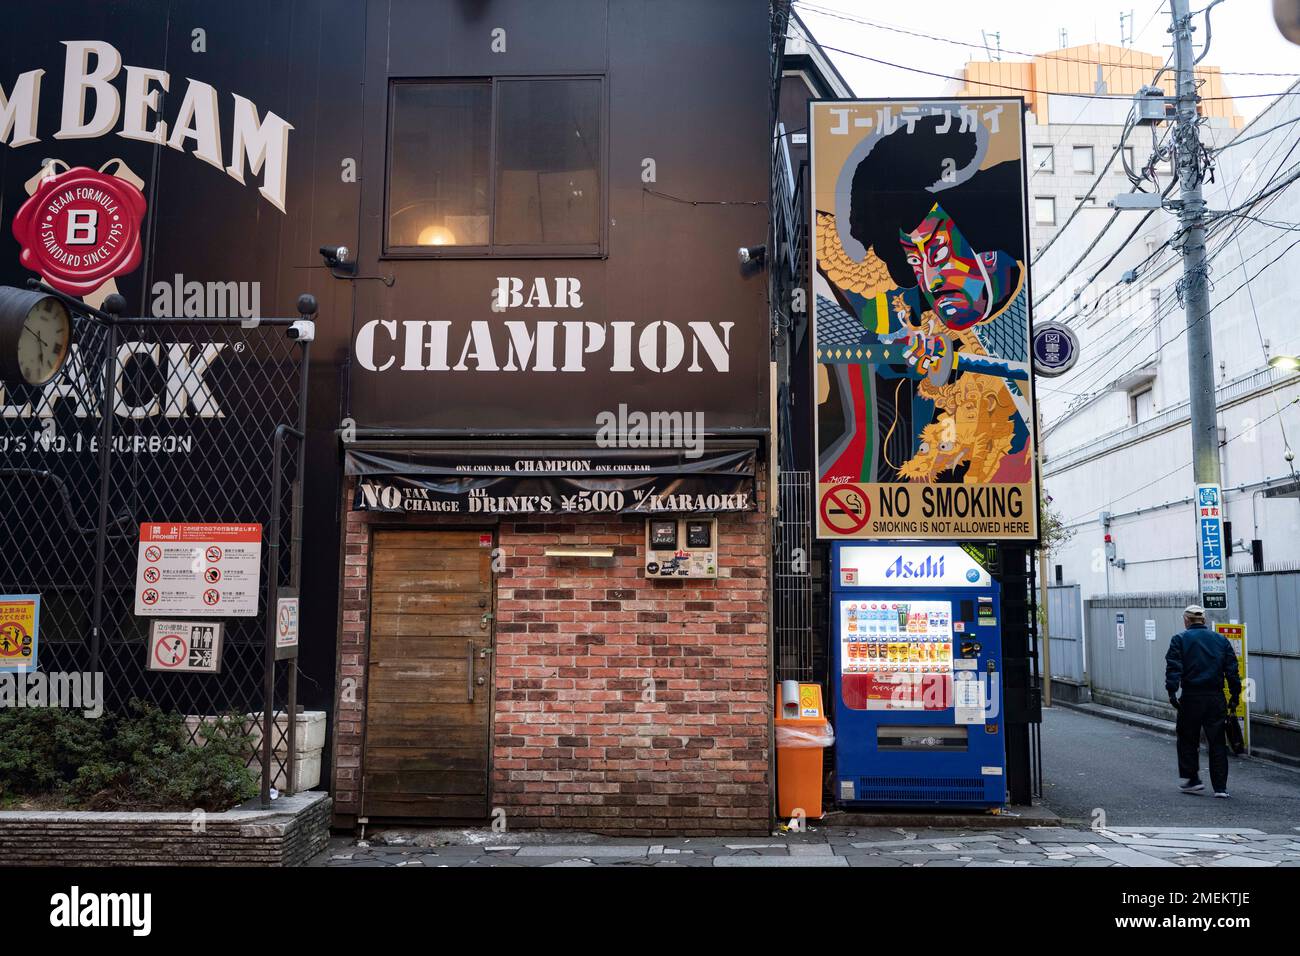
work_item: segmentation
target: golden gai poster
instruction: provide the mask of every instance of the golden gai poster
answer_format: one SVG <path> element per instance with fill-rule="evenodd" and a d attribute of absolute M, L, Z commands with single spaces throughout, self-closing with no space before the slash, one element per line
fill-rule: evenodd
<path fill-rule="evenodd" d="M 1025 188 L 1020 99 L 963 98 L 954 100 L 828 101 L 811 103 L 812 226 L 816 421 L 818 464 L 818 538 L 938 538 L 954 540 L 1035 539 L 1037 531 Z"/>

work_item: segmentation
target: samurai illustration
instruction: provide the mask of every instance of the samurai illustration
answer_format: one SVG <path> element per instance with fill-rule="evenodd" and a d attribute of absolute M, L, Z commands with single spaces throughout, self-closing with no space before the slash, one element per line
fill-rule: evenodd
<path fill-rule="evenodd" d="M 955 109 L 935 106 L 912 109 L 914 116 L 890 129 L 886 121 L 854 148 L 835 186 L 835 210 L 817 210 L 816 300 L 820 461 L 821 481 L 1015 483 L 1031 480 L 1029 429 L 1028 296 L 1018 135 L 1004 158 L 999 156 L 996 117 L 991 126 L 976 107 Z"/>

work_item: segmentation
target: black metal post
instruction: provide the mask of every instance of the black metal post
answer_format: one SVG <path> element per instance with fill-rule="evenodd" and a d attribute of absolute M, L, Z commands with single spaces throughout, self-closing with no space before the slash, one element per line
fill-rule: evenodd
<path fill-rule="evenodd" d="M 301 482 L 305 459 L 307 383 L 309 371 L 310 341 L 309 337 L 301 342 L 302 351 L 297 428 L 283 423 L 276 427 L 273 438 L 273 457 L 271 477 L 272 503 L 270 519 L 268 568 L 266 594 L 267 621 L 264 654 L 264 702 L 262 744 L 262 783 L 261 804 L 265 808 L 271 805 L 270 793 L 273 774 L 271 763 L 273 755 L 274 693 L 278 612 L 281 518 L 280 488 L 285 435 L 291 435 L 299 441 L 296 482 Z M 294 793 L 296 762 L 296 689 L 297 660 L 295 655 L 289 666 L 286 726 L 287 739 L 286 794 Z M 291 519 L 290 585 L 298 593 L 300 559 L 301 507 L 299 496 L 295 494 Z M 304 295 L 299 301 L 299 311 L 304 317 L 315 312 L 315 299 Z"/>
<path fill-rule="evenodd" d="M 271 805 L 270 789 L 273 778 L 272 759 L 273 753 L 274 695 L 278 593 L 279 589 L 280 519 L 279 493 L 284 435 L 295 431 L 292 427 L 282 423 L 276 427 L 273 439 L 273 460 L 271 477 L 272 501 L 270 520 L 266 596 L 266 635 L 264 651 L 264 703 L 262 737 L 262 763 L 261 803 L 264 809 Z M 293 728 L 291 723 L 288 731 L 292 734 Z"/>
<path fill-rule="evenodd" d="M 298 447 L 296 468 L 292 494 L 290 576 L 290 585 L 299 599 L 299 627 L 302 620 L 302 591 L 300 583 L 303 507 L 303 480 L 305 464 L 307 416 L 307 395 L 310 353 L 310 339 L 301 343 L 302 348 L 298 414 Z M 291 795 L 297 792 L 296 781 L 297 755 L 296 736 L 298 657 L 296 653 L 289 661 L 287 700 L 289 728 L 287 778 L 286 792 Z M 304 307 L 300 301 L 300 311 Z M 303 312 L 305 318 L 310 313 Z"/>
<path fill-rule="evenodd" d="M 117 362 L 117 332 L 115 323 L 106 323 L 104 332 L 107 344 L 106 354 L 104 358 L 102 386 L 99 461 L 100 473 L 100 495 L 96 536 L 96 552 L 92 606 L 92 621 L 90 655 L 88 671 L 92 674 L 100 672 L 104 603 L 104 586 L 111 487 L 111 449 L 115 409 Z"/>

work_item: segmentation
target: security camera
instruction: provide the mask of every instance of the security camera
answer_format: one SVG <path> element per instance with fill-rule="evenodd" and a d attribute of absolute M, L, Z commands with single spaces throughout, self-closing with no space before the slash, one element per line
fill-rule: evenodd
<path fill-rule="evenodd" d="M 760 264 L 765 261 L 766 251 L 764 244 L 750 247 L 739 247 L 738 252 L 739 261 L 742 265 L 755 264 Z"/>
<path fill-rule="evenodd" d="M 346 246 L 327 246 L 320 247 L 319 251 L 328 269 L 335 269 L 342 268 L 346 269 L 350 252 Z"/>
<path fill-rule="evenodd" d="M 287 331 L 287 334 L 290 339 L 301 342 L 310 342 L 314 341 L 315 335 L 315 323 L 311 320 L 303 319 L 294 322 Z"/>

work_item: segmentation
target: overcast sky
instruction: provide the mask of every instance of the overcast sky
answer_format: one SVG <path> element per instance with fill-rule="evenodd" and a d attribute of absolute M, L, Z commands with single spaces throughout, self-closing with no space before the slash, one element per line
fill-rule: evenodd
<path fill-rule="evenodd" d="M 1134 47 L 1148 53 L 1168 56 L 1168 0 L 973 0 L 934 0 L 906 3 L 883 0 L 796 0 L 794 8 L 821 43 L 936 72 L 954 75 L 968 59 L 986 59 L 981 32 L 1000 33 L 1004 59 L 1019 58 L 1007 51 L 1045 52 L 1060 48 L 1060 29 L 1067 30 L 1070 47 L 1093 42 L 1120 44 L 1120 14 L 1132 11 Z M 1225 0 L 1211 12 L 1212 46 L 1205 62 L 1229 71 L 1262 71 L 1300 74 L 1300 47 L 1283 39 L 1272 18 L 1272 0 Z M 945 81 L 832 52 L 828 53 L 859 96 L 931 96 L 943 94 Z M 1236 95 L 1278 92 L 1290 86 L 1297 77 L 1228 76 L 1224 77 L 1229 93 Z M 836 10 L 857 18 L 975 44 L 977 50 L 887 31 L 834 18 L 815 12 L 817 8 Z M 1269 100 L 1259 98 L 1238 100 L 1238 110 L 1248 118 L 1256 114 Z M 1204 40 L 1204 18 L 1197 16 L 1194 40 L 1198 53 Z M 1192 0 L 1192 10 L 1202 9 L 1209 0 Z"/>

